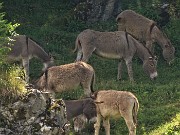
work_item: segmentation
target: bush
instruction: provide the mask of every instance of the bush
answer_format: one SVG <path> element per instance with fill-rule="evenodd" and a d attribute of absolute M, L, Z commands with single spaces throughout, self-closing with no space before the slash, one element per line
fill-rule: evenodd
<path fill-rule="evenodd" d="M 19 24 L 15 24 L 13 25 L 6 20 L 4 20 L 5 13 L 0 13 L 0 59 L 0 93 L 1 103 L 6 103 L 12 100 L 17 97 L 20 93 L 24 91 L 23 85 L 24 87 L 25 83 L 23 81 L 18 79 L 17 76 L 23 71 L 16 66 L 11 66 L 7 64 L 6 60 L 7 54 L 10 49 L 4 45 L 7 44 L 10 39 L 7 37 L 16 34 L 15 29 L 18 25 Z M 2 3 L 0 3 L 0 10 L 2 7 Z"/>

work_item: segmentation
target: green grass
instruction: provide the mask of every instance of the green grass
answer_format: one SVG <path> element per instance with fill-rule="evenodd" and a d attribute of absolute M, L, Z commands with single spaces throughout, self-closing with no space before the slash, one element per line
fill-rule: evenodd
<path fill-rule="evenodd" d="M 177 113 L 179 114 L 175 114 L 177 115 L 171 119 L 171 121 L 164 123 L 166 124 L 161 125 L 156 129 L 150 132 L 149 135 L 179 135 L 180 133 L 180 113 Z"/>
<path fill-rule="evenodd" d="M 118 60 L 108 60 L 94 55 L 90 58 L 89 62 L 94 68 L 96 72 L 96 79 L 95 90 L 110 89 L 131 91 L 136 95 L 139 101 L 140 105 L 138 116 L 138 120 L 137 135 L 175 135 L 179 134 L 180 128 L 180 86 L 180 56 L 177 50 L 176 53 L 176 58 L 172 66 L 168 66 L 162 58 L 161 49 L 156 48 L 159 58 L 157 70 L 158 70 L 158 77 L 155 81 L 151 81 L 144 73 L 142 67 L 142 62 L 137 58 L 133 58 L 133 67 L 135 83 L 130 83 L 128 79 L 127 70 L 125 63 L 123 67 L 122 81 L 116 81 Z M 61 1 L 55 0 L 48 2 L 42 0 L 29 2 L 26 3 L 22 0 L 17 2 L 9 0 L 4 1 L 5 7 L 4 9 L 7 13 L 7 18 L 21 24 L 17 30 L 19 34 L 25 34 L 30 36 L 41 44 L 46 51 L 52 53 L 55 58 L 56 65 L 60 65 L 70 63 L 75 60 L 76 56 L 73 52 L 75 40 L 78 33 L 87 28 L 103 31 L 113 31 L 117 29 L 115 20 L 91 24 L 86 24 L 83 22 L 76 21 L 72 19 L 72 11 L 73 5 L 64 0 Z M 173 44 L 178 50 L 179 48 L 180 40 L 178 36 L 180 32 L 179 20 L 172 20 L 172 21 L 165 29 Z M 117 120 L 111 119 L 111 135 L 124 135 L 128 134 L 128 130 L 123 119 L 122 118 Z M 30 72 L 31 80 L 37 79 L 40 74 L 42 66 L 41 62 L 36 59 L 32 59 L 30 65 Z M 83 97 L 83 91 L 79 86 L 76 90 L 62 93 L 57 95 L 58 98 L 69 99 L 77 99 Z M 84 130 L 89 135 L 93 134 L 93 129 L 91 124 Z M 101 134 L 105 134 L 102 126 L 101 130 Z"/>

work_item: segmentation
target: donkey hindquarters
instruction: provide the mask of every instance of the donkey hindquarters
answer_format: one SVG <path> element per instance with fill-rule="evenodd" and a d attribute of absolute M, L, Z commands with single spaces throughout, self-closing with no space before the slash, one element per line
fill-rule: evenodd
<path fill-rule="evenodd" d="M 129 135 L 134 135 L 136 134 L 137 116 L 139 105 L 137 98 L 131 93 L 126 91 L 105 90 L 104 90 L 102 90 L 95 93 L 94 98 L 95 101 L 98 102 L 103 102 L 100 104 L 96 104 L 97 110 L 97 121 L 94 125 L 95 129 L 95 135 L 99 135 L 100 126 L 101 118 L 103 119 L 103 125 L 105 129 L 106 133 L 106 135 L 110 135 L 110 125 L 109 121 L 110 117 L 119 118 L 119 117 L 123 117 L 129 130 Z"/>
<path fill-rule="evenodd" d="M 74 62 L 76 63 L 72 63 L 58 66 L 54 66 L 48 69 L 40 78 L 36 83 L 35 86 L 35 88 L 42 90 L 47 90 L 53 93 L 56 92 L 61 92 L 76 88 L 76 87 L 80 85 L 82 86 L 84 90 L 84 94 L 88 97 L 90 96 L 91 92 L 93 92 L 93 90 L 95 79 L 95 72 L 92 66 L 83 62 Z"/>

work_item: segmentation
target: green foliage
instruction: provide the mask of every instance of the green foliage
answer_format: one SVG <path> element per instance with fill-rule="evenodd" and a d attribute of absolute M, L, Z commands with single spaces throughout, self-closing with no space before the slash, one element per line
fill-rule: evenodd
<path fill-rule="evenodd" d="M 4 63 L 5 61 L 4 62 L 7 53 L 9 50 L 9 48 L 8 48 L 3 45 L 6 44 L 9 40 L 8 36 L 16 34 L 14 30 L 15 30 L 15 29 L 18 25 L 17 23 L 13 25 L 10 23 L 8 23 L 8 21 L 4 19 L 5 13 L 3 12 L 1 13 L 0 14 L 0 57 L 1 57 L 0 61 L 0 65 Z M 2 3 L 0 3 L 0 10 L 2 7 Z"/>
<path fill-rule="evenodd" d="M 22 70 L 15 66 L 11 66 L 7 64 L 5 64 L 7 61 L 7 59 L 6 59 L 8 51 L 10 51 L 10 49 L 4 45 L 7 44 L 10 39 L 9 40 L 8 36 L 15 35 L 15 29 L 18 25 L 17 23 L 13 25 L 13 24 L 4 19 L 5 13 L 3 12 L 1 13 L 0 14 L 0 59 L 0 93 L 1 103 L 8 103 L 15 99 L 24 91 L 24 87 L 22 87 L 26 84 L 21 80 L 17 79 L 18 75 L 22 75 L 22 73 L 20 73 Z M 2 3 L 0 3 L 0 10 L 2 7 Z"/>

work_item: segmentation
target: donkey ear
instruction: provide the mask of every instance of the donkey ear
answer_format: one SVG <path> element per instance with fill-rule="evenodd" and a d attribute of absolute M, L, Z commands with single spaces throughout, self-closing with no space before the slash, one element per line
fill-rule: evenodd
<path fill-rule="evenodd" d="M 51 60 L 52 61 L 54 61 L 54 58 L 52 54 L 50 53 L 48 53 L 49 57 Z"/>
<path fill-rule="evenodd" d="M 52 55 L 49 51 L 48 53 L 48 56 L 51 57 L 52 57 Z"/>
<path fill-rule="evenodd" d="M 154 58 L 157 62 L 158 58 L 157 55 L 156 57 L 155 55 Z"/>
<path fill-rule="evenodd" d="M 90 96 L 90 98 L 95 99 L 96 99 L 96 97 L 94 93 L 91 93 Z"/>

